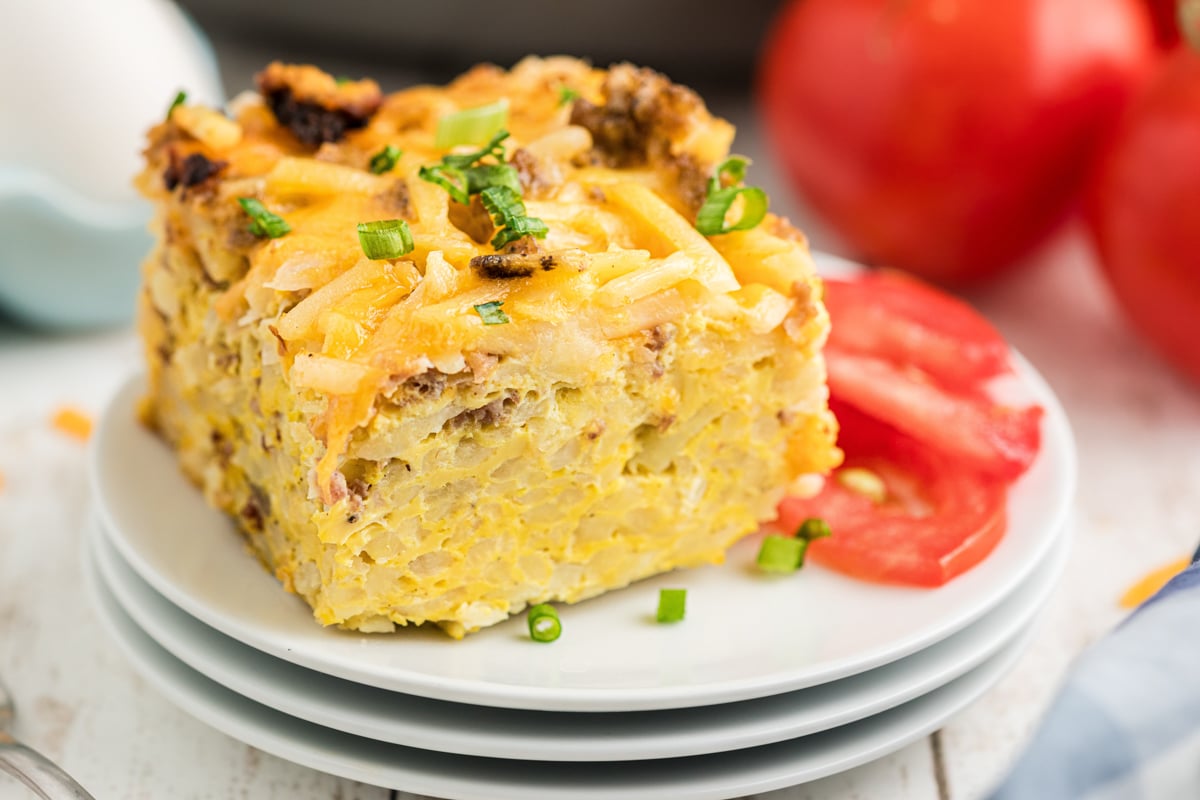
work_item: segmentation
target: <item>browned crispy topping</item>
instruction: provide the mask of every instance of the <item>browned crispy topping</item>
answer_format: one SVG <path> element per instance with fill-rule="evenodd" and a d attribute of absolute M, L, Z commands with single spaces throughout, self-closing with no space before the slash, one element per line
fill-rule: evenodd
<path fill-rule="evenodd" d="M 579 267 L 579 261 L 566 253 L 535 253 L 501 253 L 476 256 L 470 260 L 469 265 L 482 277 L 490 279 L 506 279 L 528 277 L 539 271 L 549 271 L 559 267 L 568 266 Z"/>
<path fill-rule="evenodd" d="M 694 216 L 707 199 L 708 189 L 708 170 L 702 168 L 693 156 L 687 153 L 672 158 L 672 165 L 677 173 L 679 195 Z"/>
<path fill-rule="evenodd" d="M 332 142 L 340 140 L 348 130 L 364 127 L 367 119 L 350 116 L 342 111 L 325 109 L 316 105 L 296 100 L 290 89 L 282 89 L 264 94 L 269 106 L 281 125 L 287 128 L 303 143 L 311 146 L 326 142 Z"/>
<path fill-rule="evenodd" d="M 512 155 L 511 164 L 517 171 L 523 192 L 528 197 L 540 197 L 545 195 L 554 184 L 536 157 L 524 148 L 518 148 Z"/>
<path fill-rule="evenodd" d="M 169 163 L 163 174 L 164 185 L 170 192 L 179 186 L 189 188 L 201 184 L 217 174 L 222 169 L 226 166 L 227 162 L 223 161 L 214 161 L 199 153 L 193 153 L 181 159 L 173 150 L 169 157 Z"/>
<path fill-rule="evenodd" d="M 613 67 L 607 75 L 603 89 L 605 101 L 601 106 L 582 98 L 576 100 L 571 112 L 571 123 L 585 127 L 591 132 L 595 143 L 595 153 L 603 164 L 619 168 L 639 165 L 669 155 L 670 140 L 686 133 L 691 120 L 698 114 L 704 113 L 704 104 L 695 93 L 684 87 L 673 84 L 664 76 L 652 70 L 621 63 Z"/>
<path fill-rule="evenodd" d="M 539 253 L 541 249 L 537 239 L 532 236 L 525 236 L 514 240 L 503 247 L 501 251 L 505 254 L 516 255 L 530 255 Z"/>
<path fill-rule="evenodd" d="M 469 205 L 456 202 L 449 203 L 448 212 L 448 217 L 451 223 L 469 236 L 476 242 L 482 244 L 489 241 L 495 232 L 495 227 L 491 217 L 484 206 L 478 194 L 471 196 Z"/>
<path fill-rule="evenodd" d="M 288 129 L 303 143 L 312 146 L 339 141 L 348 131 L 364 127 L 383 101 L 378 84 L 370 80 L 339 82 L 326 73 L 314 67 L 273 62 L 257 76 L 258 87 L 279 123 Z"/>
<path fill-rule="evenodd" d="M 401 179 L 395 182 L 389 191 L 379 195 L 379 199 L 385 203 L 387 208 L 397 217 L 404 218 L 411 218 L 413 214 L 411 206 L 410 192 L 407 183 Z"/>

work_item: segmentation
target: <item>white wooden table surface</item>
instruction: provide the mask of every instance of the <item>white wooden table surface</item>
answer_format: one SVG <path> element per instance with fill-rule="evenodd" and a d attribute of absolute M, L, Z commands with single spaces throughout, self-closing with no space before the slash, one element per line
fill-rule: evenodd
<path fill-rule="evenodd" d="M 1122 617 L 1116 600 L 1127 586 L 1153 568 L 1191 552 L 1200 534 L 1200 386 L 1187 385 L 1134 339 L 1113 310 L 1078 232 L 1068 232 L 1035 258 L 1024 272 L 971 297 L 1044 374 L 1067 408 L 1078 440 L 1080 468 L 1074 549 L 1065 576 L 1041 619 L 1031 648 L 1003 681 L 938 733 L 874 763 L 818 782 L 759 796 L 764 800 L 887 798 L 895 800 L 964 800 L 981 796 L 1020 749 L 1073 656 Z M 0 329 L 0 638 L 0 673 L 20 702 L 18 735 L 63 764 L 101 799 L 236 798 L 307 800 L 417 800 L 415 796 L 337 779 L 256 751 L 189 718 L 144 684 L 106 639 L 80 585 L 79 545 L 88 506 L 84 445 L 60 434 L 48 423 L 54 408 L 69 403 L 96 413 L 124 376 L 138 368 L 140 354 L 131 332 L 52 338 Z M 770 189 L 777 206 L 790 211 L 782 186 L 761 155 L 753 178 Z M 762 153 L 752 125 L 747 125 L 737 148 L 752 155 Z M 0 800 L 30 796 L 0 776 Z M 745 121 L 746 102 L 734 100 L 721 110 Z"/>

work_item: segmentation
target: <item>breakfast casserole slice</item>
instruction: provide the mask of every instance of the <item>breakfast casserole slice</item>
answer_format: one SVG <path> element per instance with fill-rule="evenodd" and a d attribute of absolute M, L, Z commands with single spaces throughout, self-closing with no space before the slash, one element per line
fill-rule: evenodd
<path fill-rule="evenodd" d="M 623 65 L 600 71 L 574 59 L 526 59 L 510 70 L 479 66 L 444 88 L 421 86 L 383 96 L 375 82 L 338 80 L 312 67 L 272 64 L 258 77 L 259 92 L 235 100 L 231 115 L 182 103 L 151 131 L 140 188 L 156 205 L 157 246 L 145 264 L 140 320 L 149 370 L 143 416 L 177 452 L 183 469 L 213 504 L 233 516 L 257 554 L 284 586 L 307 600 L 319 622 L 367 632 L 431 621 L 456 638 L 541 602 L 574 602 L 667 570 L 721 561 L 727 547 L 769 519 L 788 484 L 839 462 L 821 352 L 829 325 L 805 239 L 785 221 L 750 208 L 759 199 L 739 187 L 745 163 L 726 159 L 734 131 L 690 91 L 649 70 Z M 746 228 L 705 237 L 697 228 L 698 215 L 721 228 Z"/>

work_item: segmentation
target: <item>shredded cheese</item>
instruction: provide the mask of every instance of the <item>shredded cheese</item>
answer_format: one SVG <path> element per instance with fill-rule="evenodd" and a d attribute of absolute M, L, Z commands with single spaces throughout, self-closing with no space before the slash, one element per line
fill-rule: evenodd
<path fill-rule="evenodd" d="M 76 408 L 67 406 L 56 410 L 51 421 L 53 427 L 61 433 L 69 437 L 85 442 L 90 439 L 93 428 L 93 422 L 90 416 L 85 412 Z"/>

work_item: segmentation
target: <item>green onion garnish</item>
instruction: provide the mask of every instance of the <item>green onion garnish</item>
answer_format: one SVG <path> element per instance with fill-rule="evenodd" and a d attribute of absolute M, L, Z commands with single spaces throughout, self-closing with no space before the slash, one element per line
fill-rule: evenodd
<path fill-rule="evenodd" d="M 464 170 L 467 179 L 468 189 L 468 194 L 477 194 L 488 188 L 496 186 L 505 186 L 519 194 L 521 190 L 519 176 L 515 168 L 507 164 L 483 164 L 470 167 Z"/>
<path fill-rule="evenodd" d="M 697 214 L 696 229 L 705 236 L 710 236 L 728 233 L 732 231 L 751 229 L 761 223 L 767 213 L 769 201 L 765 192 L 759 187 L 730 187 L 710 193 Z M 739 195 L 744 199 L 740 217 L 731 224 L 726 224 L 726 216 Z"/>
<path fill-rule="evenodd" d="M 497 226 L 504 224 L 510 219 L 526 215 L 526 208 L 519 193 L 508 186 L 492 186 L 480 192 L 480 199 L 484 207 L 493 218 Z"/>
<path fill-rule="evenodd" d="M 424 180 L 443 187 L 455 201 L 464 204 L 469 203 L 469 179 L 463 170 L 446 164 L 438 164 L 431 166 L 424 166 L 419 169 L 418 176 Z"/>
<path fill-rule="evenodd" d="M 501 308 L 503 301 L 492 301 L 490 302 L 473 306 L 485 325 L 507 324 L 511 321 Z"/>
<path fill-rule="evenodd" d="M 492 248 L 499 249 L 511 242 L 526 236 L 544 238 L 548 232 L 548 226 L 541 219 L 527 216 L 526 209 L 520 195 L 509 186 L 492 186 L 482 191 L 479 196 L 482 203 L 492 218 L 495 226 L 498 230 L 491 242 Z"/>
<path fill-rule="evenodd" d="M 279 238 L 292 230 L 291 226 L 282 218 L 271 212 L 257 199 L 248 197 L 239 197 L 238 201 L 245 213 L 252 219 L 252 223 L 247 229 L 256 236 L 270 238 Z"/>
<path fill-rule="evenodd" d="M 708 183 L 708 193 L 711 194 L 723 188 L 725 184 L 721 178 L 728 177 L 729 185 L 736 186 L 744 181 L 747 167 L 749 162 L 746 158 L 739 156 L 730 156 L 718 166 Z"/>
<path fill-rule="evenodd" d="M 372 156 L 369 163 L 369 169 L 372 174 L 379 175 L 383 174 L 392 170 L 395 166 L 402 153 L 400 149 L 392 145 L 387 145 L 379 152 Z"/>
<path fill-rule="evenodd" d="M 521 186 L 517 170 L 505 161 L 504 141 L 510 134 L 501 128 L 479 151 L 462 154 L 449 154 L 443 157 L 441 163 L 419 168 L 419 178 L 443 187 L 457 203 L 468 204 L 471 196 L 478 194 L 497 231 L 491 243 L 495 250 L 526 236 L 544 238 L 548 233 L 548 226 L 540 219 L 528 216 L 521 197 Z M 494 158 L 497 163 L 481 163 L 488 157 Z"/>
<path fill-rule="evenodd" d="M 686 595 L 686 589 L 660 589 L 657 619 L 658 623 L 671 623 L 683 620 L 685 615 Z"/>
<path fill-rule="evenodd" d="M 581 96 L 577 90 L 564 85 L 559 87 L 558 94 L 559 92 L 558 106 L 561 107 L 573 102 Z"/>
<path fill-rule="evenodd" d="M 182 90 L 179 90 L 170 105 L 166 114 L 166 119 L 169 120 L 176 108 L 182 105 L 186 102 L 188 96 L 186 91 Z"/>
<path fill-rule="evenodd" d="M 392 219 L 358 223 L 357 232 L 362 250 L 369 259 L 376 260 L 394 259 L 411 252 L 414 248 L 414 244 L 409 226 L 406 221 L 399 219 Z"/>
<path fill-rule="evenodd" d="M 539 642 L 551 642 L 559 638 L 561 634 L 561 623 L 554 608 L 547 604 L 539 604 L 530 608 L 527 617 L 529 632 L 532 639 Z"/>
<path fill-rule="evenodd" d="M 335 78 L 335 85 L 341 86 L 353 82 L 354 79 L 348 76 L 344 75 L 340 75 Z"/>
<path fill-rule="evenodd" d="M 477 144 L 485 141 L 497 131 L 505 127 L 508 116 L 508 99 L 500 99 L 494 103 L 449 114 L 440 119 L 434 145 L 441 150 L 464 144 Z"/>
<path fill-rule="evenodd" d="M 497 250 L 516 240 L 529 236 L 536 238 L 545 238 L 549 230 L 547 224 L 539 218 L 524 216 L 508 219 L 504 229 L 496 233 L 490 243 L 493 248 Z"/>
<path fill-rule="evenodd" d="M 745 177 L 748 160 L 740 156 L 730 156 L 718 165 L 707 184 L 707 196 L 696 217 L 696 229 L 705 236 L 709 236 L 750 229 L 761 223 L 767 213 L 769 202 L 767 195 L 761 188 L 740 186 Z M 739 197 L 743 198 L 739 217 L 732 223 L 725 222 L 727 215 Z"/>
<path fill-rule="evenodd" d="M 808 543 L 807 540 L 770 534 L 764 538 L 757 557 L 757 564 L 763 571 L 778 573 L 789 573 L 793 572 L 803 565 L 804 558 Z"/>
<path fill-rule="evenodd" d="M 807 541 L 811 541 L 820 538 L 830 537 L 832 533 L 830 526 L 823 518 L 806 518 L 799 527 L 796 533 L 796 537 Z"/>
<path fill-rule="evenodd" d="M 502 142 L 509 136 L 508 131 L 500 130 L 479 150 L 463 154 L 449 154 L 443 157 L 441 163 L 419 168 L 419 178 L 443 187 L 455 201 L 467 204 L 470 196 L 492 186 L 507 186 L 519 195 L 520 185 L 516 169 L 505 163 L 505 149 Z M 495 158 L 497 163 L 482 164 L 482 160 L 489 157 Z"/>
<path fill-rule="evenodd" d="M 460 169 L 465 169 L 477 164 L 490 155 L 502 164 L 505 160 L 505 150 L 503 143 L 510 135 L 507 130 L 501 129 L 494 134 L 490 140 L 478 150 L 470 153 L 460 154 L 446 154 L 442 160 L 444 164 Z"/>

